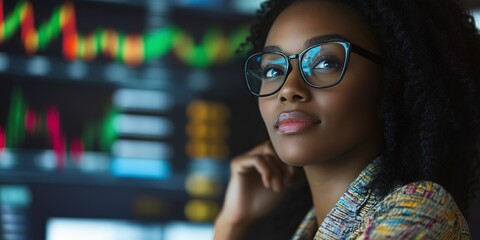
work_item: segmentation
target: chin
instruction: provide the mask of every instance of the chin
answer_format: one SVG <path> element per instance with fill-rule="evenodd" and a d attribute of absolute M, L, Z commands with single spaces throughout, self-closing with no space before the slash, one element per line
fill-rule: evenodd
<path fill-rule="evenodd" d="M 283 163 L 284 163 L 290 166 L 298 167 L 302 167 L 306 166 L 311 165 L 311 163 L 299 160 L 289 160 L 291 159 L 287 160 L 281 159 Z"/>
<path fill-rule="evenodd" d="M 293 166 L 301 167 L 318 163 L 319 159 L 319 158 L 314 159 L 308 158 L 299 158 L 297 154 L 297 156 L 292 156 L 288 154 L 279 154 L 279 157 L 282 161 L 283 162 L 288 165 Z"/>
<path fill-rule="evenodd" d="M 304 135 L 298 135 L 294 136 L 282 137 L 274 136 L 271 138 L 273 146 L 277 154 L 282 161 L 287 164 L 293 166 L 304 166 L 324 163 L 335 156 L 338 150 L 335 146 L 335 144 L 328 143 L 313 139 Z"/>
<path fill-rule="evenodd" d="M 292 166 L 304 166 L 314 164 L 319 162 L 322 158 L 323 153 L 317 152 L 312 152 L 308 153 L 301 145 L 287 144 L 281 144 L 278 146 L 273 145 L 280 159 L 285 163 Z"/>

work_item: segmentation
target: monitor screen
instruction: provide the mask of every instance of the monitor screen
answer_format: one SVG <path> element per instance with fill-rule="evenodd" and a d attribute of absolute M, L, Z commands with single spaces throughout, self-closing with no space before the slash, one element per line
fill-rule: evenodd
<path fill-rule="evenodd" d="M 249 94 L 243 79 L 243 54 L 236 51 L 246 39 L 253 13 L 228 1 L 214 0 L 193 1 L 119 0 L 11 0 L 0 0 L 0 141 L 0 225 L 11 226 L 0 231 L 0 239 L 66 239 L 93 239 L 93 232 L 103 239 L 177 239 L 172 236 L 211 239 L 211 225 L 220 207 L 229 169 L 228 164 L 230 159 L 264 140 L 264 131 L 256 105 L 256 99 Z"/>
<path fill-rule="evenodd" d="M 163 240 L 187 240 L 191 239 L 202 240 L 209 240 L 213 239 L 213 228 L 211 224 L 195 224 L 188 222 L 168 222 L 160 224 L 158 223 L 141 223 L 123 220 L 99 219 L 82 219 L 60 218 L 52 218 L 47 222 L 46 240 L 62 240 L 66 239 L 75 240 Z"/>

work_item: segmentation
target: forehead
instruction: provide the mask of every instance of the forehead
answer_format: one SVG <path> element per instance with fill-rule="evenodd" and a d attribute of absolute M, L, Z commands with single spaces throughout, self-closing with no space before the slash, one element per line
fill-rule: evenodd
<path fill-rule="evenodd" d="M 362 46 L 373 50 L 377 48 L 374 42 L 373 32 L 371 28 L 360 15 L 355 12 L 355 11 L 339 5 L 324 1 L 306 1 L 293 4 L 286 9 L 277 17 L 270 30 L 266 40 L 265 46 L 279 46 L 285 53 L 290 54 L 298 53 L 305 48 L 309 39 L 316 37 L 333 34 L 338 34 L 343 36 L 355 43 Z"/>

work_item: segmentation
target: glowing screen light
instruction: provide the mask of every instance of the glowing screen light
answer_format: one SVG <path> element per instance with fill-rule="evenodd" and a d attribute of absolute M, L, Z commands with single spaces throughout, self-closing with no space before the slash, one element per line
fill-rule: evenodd
<path fill-rule="evenodd" d="M 10 206 L 23 207 L 27 207 L 30 205 L 32 197 L 31 194 L 30 190 L 28 187 L 21 185 L 2 185 L 4 186 L 0 186 L 0 205 Z"/>
<path fill-rule="evenodd" d="M 113 101 L 115 105 L 119 108 L 131 110 L 140 110 L 163 111 L 170 110 L 173 106 L 173 96 L 165 92 L 154 91 L 150 90 L 128 89 L 120 89 L 115 92 L 113 97 Z"/>
<path fill-rule="evenodd" d="M 167 159 L 171 157 L 173 151 L 171 147 L 165 143 L 159 142 L 148 141 L 132 140 L 118 140 L 113 144 L 112 149 L 112 153 L 116 156 L 120 157 L 133 158 L 158 159 Z"/>
<path fill-rule="evenodd" d="M 165 117 L 148 116 L 129 114 L 120 114 L 117 118 L 115 123 L 115 127 L 116 131 L 122 134 L 134 135 L 139 136 L 145 136 L 162 137 L 169 136 L 173 131 L 173 124 L 171 120 Z"/>
<path fill-rule="evenodd" d="M 111 171 L 113 175 L 118 177 L 137 178 L 165 179 L 170 177 L 171 172 L 171 168 L 169 163 L 165 160 L 151 159 L 129 158 L 117 158 L 112 161 Z"/>
<path fill-rule="evenodd" d="M 236 9 L 249 14 L 254 14 L 256 10 L 260 8 L 261 3 L 267 1 L 265 0 L 234 0 L 232 3 Z"/>
<path fill-rule="evenodd" d="M 169 222 L 165 224 L 142 224 L 129 221 L 105 219 L 85 219 L 63 218 L 53 218 L 48 220 L 46 232 L 46 240 L 62 240 L 66 239 L 75 240 L 146 240 L 150 239 L 161 240 L 187 240 L 191 239 L 200 240 L 208 240 L 213 239 L 213 226 L 210 224 L 195 224 L 183 222 Z"/>
<path fill-rule="evenodd" d="M 472 12 L 473 13 L 473 17 L 474 17 L 477 28 L 480 29 L 480 9 Z"/>
<path fill-rule="evenodd" d="M 132 223 L 126 221 L 112 220 L 77 219 L 76 219 L 55 218 L 48 220 L 47 227 L 47 240 L 61 240 L 65 239 L 76 240 L 118 240 L 141 239 L 162 239 L 162 228 L 158 225 L 144 226 Z"/>

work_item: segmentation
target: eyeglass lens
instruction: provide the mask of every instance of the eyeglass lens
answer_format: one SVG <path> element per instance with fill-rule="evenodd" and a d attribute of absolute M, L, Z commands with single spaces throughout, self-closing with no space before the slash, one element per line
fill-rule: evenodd
<path fill-rule="evenodd" d="M 346 63 L 346 53 L 345 46 L 339 43 L 324 43 L 326 44 L 317 45 L 306 50 L 301 56 L 300 63 L 301 71 L 305 81 L 313 87 L 327 87 L 336 84 L 340 79 Z M 269 95 L 279 90 L 287 77 L 289 65 L 288 59 L 285 55 L 277 53 L 260 53 L 251 57 L 246 63 L 246 73 L 247 83 L 253 94 L 260 95 Z"/>

